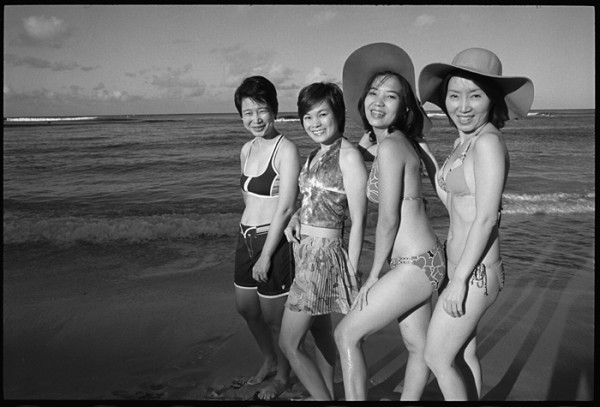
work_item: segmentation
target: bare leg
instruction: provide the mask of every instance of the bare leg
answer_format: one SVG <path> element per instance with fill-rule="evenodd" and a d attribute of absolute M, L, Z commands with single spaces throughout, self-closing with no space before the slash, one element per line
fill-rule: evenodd
<path fill-rule="evenodd" d="M 275 368 L 277 364 L 277 351 L 272 337 L 271 330 L 263 318 L 257 291 L 250 289 L 243 289 L 235 287 L 236 300 L 236 304 L 238 312 L 245 320 L 263 356 L 263 362 L 257 373 L 246 382 L 252 385 L 262 382 Z"/>
<path fill-rule="evenodd" d="M 446 401 L 463 400 L 468 400 L 468 390 L 467 385 L 456 364 L 456 357 L 463 348 L 466 352 L 465 361 L 474 374 L 476 386 L 478 380 L 475 374 L 480 377 L 481 371 L 475 352 L 475 340 L 472 345 L 466 343 L 473 337 L 478 323 L 485 312 L 497 297 L 499 290 L 499 281 L 494 275 L 488 275 L 488 296 L 484 296 L 484 288 L 480 288 L 475 285 L 469 285 L 465 306 L 465 314 L 459 318 L 453 318 L 444 311 L 441 301 L 437 303 L 432 316 L 427 336 L 425 351 L 425 359 L 435 376 Z"/>
<path fill-rule="evenodd" d="M 279 343 L 284 354 L 285 354 L 298 378 L 311 395 L 314 400 L 331 400 L 331 394 L 319 369 L 315 363 L 306 352 L 304 348 L 305 337 L 313 322 L 316 317 L 303 313 L 289 310 L 285 308 L 283 317 Z"/>
<path fill-rule="evenodd" d="M 330 315 L 321 315 L 316 317 L 313 324 L 310 329 L 312 335 L 315 341 L 316 347 L 315 351 L 316 355 L 316 363 L 322 375 L 331 397 L 331 399 L 334 399 L 334 390 L 333 386 L 334 382 L 334 369 L 337 352 L 333 334 L 331 319 Z"/>
<path fill-rule="evenodd" d="M 349 312 L 336 327 L 335 336 L 337 345 L 340 352 L 346 400 L 367 400 L 367 367 L 361 347 L 362 341 L 366 336 L 378 331 L 401 316 L 414 309 L 420 304 L 429 299 L 431 295 L 431 286 L 428 279 L 420 268 L 412 265 L 400 265 L 387 273 L 371 288 L 368 294 L 368 305 L 361 310 L 357 308 Z M 418 319 L 422 319 L 427 312 L 420 311 Z M 411 324 L 406 323 L 406 330 L 411 331 Z M 421 329 L 421 321 L 417 326 Z M 413 392 L 417 392 L 416 388 Z"/>
<path fill-rule="evenodd" d="M 275 348 L 277 355 L 277 372 L 272 382 L 260 389 L 258 396 L 259 399 L 268 400 L 275 398 L 287 388 L 289 380 L 289 376 L 291 368 L 289 362 L 278 345 Z M 260 304 L 264 318 L 271 330 L 274 345 L 279 344 L 279 339 L 284 307 L 287 296 L 272 298 L 267 298 L 259 296 Z"/>
<path fill-rule="evenodd" d="M 400 401 L 413 400 L 420 400 L 425 387 L 429 379 L 430 371 L 424 359 L 424 353 L 427 331 L 431 315 L 431 300 L 429 299 L 416 308 L 410 311 L 406 316 L 399 324 L 405 346 L 408 352 L 408 357 L 404 380 L 404 385 Z"/>
<path fill-rule="evenodd" d="M 480 361 L 476 353 L 476 335 L 473 335 L 471 339 L 467 344 L 464 350 L 464 358 L 465 362 L 469 369 L 471 374 L 474 381 L 475 388 L 477 399 L 481 399 L 482 383 L 482 373 Z"/>

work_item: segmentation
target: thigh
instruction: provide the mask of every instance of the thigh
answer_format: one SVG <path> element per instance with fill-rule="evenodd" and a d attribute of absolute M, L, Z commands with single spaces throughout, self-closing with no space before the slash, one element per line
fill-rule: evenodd
<path fill-rule="evenodd" d="M 258 283 L 258 290 L 261 295 L 268 296 L 279 296 L 284 295 L 289 292 L 292 283 L 294 278 L 294 258 L 291 245 L 285 238 L 281 239 L 271 257 L 271 265 L 268 274 L 268 281 Z M 264 244 L 263 242 L 261 249 Z"/>
<path fill-rule="evenodd" d="M 495 284 L 488 285 L 488 296 L 485 295 L 485 289 L 469 284 L 465 304 L 465 313 L 462 317 L 455 318 L 446 313 L 444 309 L 441 301 L 438 301 L 433 312 L 429 326 L 427 337 L 427 347 L 429 351 L 440 354 L 445 354 L 453 359 L 474 333 L 478 324 L 486 310 L 494 301 L 498 293 L 498 285 L 497 278 Z"/>
<path fill-rule="evenodd" d="M 239 232 L 237 239 L 237 243 L 234 262 L 234 284 L 238 287 L 257 287 L 257 281 L 252 276 L 252 269 L 255 263 L 256 259 L 251 257 L 244 236 Z"/>
<path fill-rule="evenodd" d="M 411 310 L 398 322 L 404 343 L 408 346 L 419 346 L 421 349 L 425 344 L 427 332 L 432 313 L 431 304 L 431 299 L 429 298 Z"/>
<path fill-rule="evenodd" d="M 242 313 L 248 316 L 257 317 L 261 315 L 261 306 L 258 294 L 256 288 L 242 288 L 235 285 L 235 298 L 237 310 Z"/>
<path fill-rule="evenodd" d="M 266 297 L 258 295 L 259 300 L 262 313 L 266 322 L 270 324 L 281 325 L 282 320 L 287 296 L 271 297 Z"/>
<path fill-rule="evenodd" d="M 419 267 L 407 264 L 400 264 L 379 279 L 368 292 L 367 305 L 360 309 L 356 308 L 348 313 L 340 323 L 346 334 L 361 338 L 371 334 L 381 329 L 391 322 L 399 318 L 431 297 L 431 285 L 427 277 Z"/>
<path fill-rule="evenodd" d="M 311 326 L 315 317 L 305 313 L 294 311 L 286 307 L 283 312 L 283 316 L 281 326 L 280 341 L 296 347 L 299 344 L 304 341 L 304 338 Z"/>

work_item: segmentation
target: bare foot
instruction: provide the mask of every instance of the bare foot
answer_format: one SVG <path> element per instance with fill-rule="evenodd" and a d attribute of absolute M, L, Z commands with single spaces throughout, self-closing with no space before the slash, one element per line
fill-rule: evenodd
<path fill-rule="evenodd" d="M 247 380 L 246 385 L 255 385 L 260 383 L 270 377 L 275 373 L 276 369 L 276 362 L 271 362 L 265 361 L 255 376 L 252 377 Z"/>
<path fill-rule="evenodd" d="M 288 382 L 277 378 L 276 377 L 273 381 L 259 390 L 257 397 L 262 400 L 270 400 L 275 398 L 281 394 L 288 386 Z"/>

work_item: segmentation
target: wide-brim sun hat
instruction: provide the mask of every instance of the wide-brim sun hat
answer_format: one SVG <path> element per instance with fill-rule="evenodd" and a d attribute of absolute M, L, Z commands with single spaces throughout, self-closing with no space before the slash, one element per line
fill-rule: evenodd
<path fill-rule="evenodd" d="M 526 116 L 530 109 L 534 98 L 534 89 L 532 81 L 528 77 L 514 76 L 502 76 L 502 64 L 497 55 L 487 49 L 479 48 L 469 48 L 457 54 L 451 64 L 441 63 L 433 63 L 424 67 L 419 76 L 419 94 L 423 103 L 430 102 L 443 109 L 446 97 L 440 93 L 440 87 L 448 74 L 452 72 L 464 72 L 473 73 L 492 80 L 502 92 L 508 111 L 509 119 L 521 118 Z"/>
<path fill-rule="evenodd" d="M 364 91 L 367 82 L 377 72 L 389 71 L 397 73 L 406 79 L 412 88 L 416 101 L 419 106 L 424 119 L 423 134 L 432 128 L 432 123 L 423 109 L 417 97 L 414 66 L 409 56 L 401 47 L 388 43 L 381 42 L 366 45 L 353 52 L 347 59 L 344 64 L 342 78 L 344 101 L 350 118 L 363 128 L 363 122 L 360 113 L 358 103 Z"/>

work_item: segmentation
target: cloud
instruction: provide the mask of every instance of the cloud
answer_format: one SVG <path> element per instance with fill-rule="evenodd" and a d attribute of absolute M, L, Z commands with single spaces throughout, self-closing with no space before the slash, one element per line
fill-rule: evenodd
<path fill-rule="evenodd" d="M 277 54 L 273 51 L 269 50 L 258 52 L 253 52 L 243 49 L 239 44 L 234 46 L 217 49 L 213 49 L 211 53 L 216 54 L 223 62 L 222 67 L 223 71 L 222 86 L 229 88 L 236 88 L 246 76 L 261 75 L 266 77 L 275 84 L 277 88 L 284 88 L 286 83 L 291 80 L 296 70 L 283 65 L 276 61 Z"/>
<path fill-rule="evenodd" d="M 162 91 L 164 96 L 177 99 L 182 99 L 201 96 L 205 93 L 206 87 L 205 83 L 191 77 L 187 77 L 185 76 L 191 72 L 193 68 L 192 64 L 188 64 L 183 67 L 178 69 L 168 68 L 166 72 L 153 75 L 152 76 L 148 83 Z"/>
<path fill-rule="evenodd" d="M 23 24 L 23 30 L 16 41 L 17 45 L 34 46 L 45 46 L 53 48 L 59 48 L 63 45 L 64 41 L 70 37 L 72 33 L 71 28 L 62 20 L 55 17 L 35 16 L 30 16 L 22 20 Z"/>
<path fill-rule="evenodd" d="M 46 69 L 57 72 L 64 71 L 81 70 L 87 72 L 95 69 L 98 67 L 92 67 L 82 66 L 74 62 L 68 62 L 64 61 L 58 62 L 52 62 L 47 60 L 29 56 L 22 57 L 15 54 L 6 54 L 4 58 L 5 63 L 7 63 L 16 67 L 21 66 L 28 66 L 37 69 Z"/>
<path fill-rule="evenodd" d="M 416 18 L 414 25 L 418 28 L 428 27 L 434 25 L 436 20 L 435 17 L 429 14 L 422 14 Z"/>
<path fill-rule="evenodd" d="M 305 77 L 305 83 L 308 84 L 316 82 L 326 81 L 333 82 L 334 80 L 325 73 L 322 68 L 318 67 L 314 67 Z"/>

